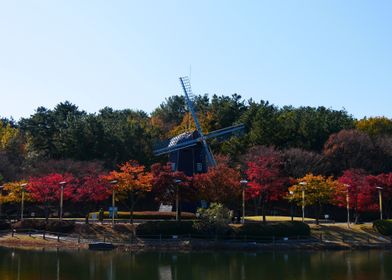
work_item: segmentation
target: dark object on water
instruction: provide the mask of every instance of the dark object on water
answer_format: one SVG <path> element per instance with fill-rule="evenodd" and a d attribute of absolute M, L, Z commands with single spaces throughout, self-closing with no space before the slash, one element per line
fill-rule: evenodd
<path fill-rule="evenodd" d="M 90 243 L 89 246 L 89 250 L 111 250 L 115 249 L 115 247 L 112 243 L 98 242 L 96 243 Z"/>

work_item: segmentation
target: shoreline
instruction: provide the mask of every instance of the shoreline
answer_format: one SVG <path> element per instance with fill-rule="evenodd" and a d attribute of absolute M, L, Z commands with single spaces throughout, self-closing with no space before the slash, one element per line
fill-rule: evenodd
<path fill-rule="evenodd" d="M 113 250 L 128 252 L 148 252 L 155 251 L 178 252 L 218 251 L 236 251 L 241 252 L 254 251 L 269 251 L 276 250 L 283 251 L 287 250 L 304 251 L 342 250 L 371 250 L 375 249 L 382 250 L 392 249 L 392 243 L 363 243 L 357 242 L 353 243 L 337 242 L 303 241 L 278 242 L 272 243 L 240 242 L 201 240 L 140 240 L 136 243 L 131 244 L 129 243 L 113 242 L 116 248 Z M 29 235 L 19 234 L 13 237 L 9 236 L 4 236 L 0 238 L 0 247 L 21 249 L 28 250 L 35 250 L 52 249 L 57 250 L 61 249 L 68 250 L 88 250 L 88 243 L 96 242 L 96 240 L 86 241 L 79 243 L 75 241 L 66 240 L 44 239 L 37 237 L 30 237 Z"/>

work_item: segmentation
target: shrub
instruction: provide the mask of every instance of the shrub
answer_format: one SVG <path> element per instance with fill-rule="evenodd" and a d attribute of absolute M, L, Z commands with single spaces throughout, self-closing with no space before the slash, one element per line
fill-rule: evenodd
<path fill-rule="evenodd" d="M 377 220 L 373 222 L 373 228 L 378 232 L 383 235 L 390 236 L 392 236 L 392 220 Z"/>
<path fill-rule="evenodd" d="M 60 221 L 50 220 L 46 225 L 45 230 L 52 232 L 68 233 L 73 231 L 75 227 L 75 222 L 71 221 Z"/>
<path fill-rule="evenodd" d="M 133 218 L 136 219 L 143 219 L 147 220 L 151 219 L 160 220 L 170 220 L 175 219 L 177 213 L 173 212 L 168 212 L 148 211 L 144 211 L 142 212 L 134 212 L 133 214 Z M 182 212 L 181 214 L 181 218 L 187 220 L 191 220 L 196 218 L 196 214 L 187 212 Z M 123 211 L 119 211 L 116 218 L 119 219 L 130 219 L 130 214 L 127 210 L 127 212 Z M 97 220 L 99 216 L 99 212 L 93 212 L 89 214 L 89 218 L 91 219 L 92 218 L 92 214 L 96 214 Z M 105 210 L 104 215 L 104 219 L 109 219 L 109 212 Z"/>
<path fill-rule="evenodd" d="M 221 204 L 217 203 L 212 203 L 209 208 L 205 209 L 201 208 L 198 209 L 197 214 L 200 219 L 194 222 L 194 227 L 198 232 L 202 234 L 213 235 L 225 235 L 233 231 L 229 225 L 231 219 L 230 210 L 226 208 Z"/>
<path fill-rule="evenodd" d="M 0 230 L 7 230 L 11 228 L 11 224 L 5 221 L 1 221 L 0 219 Z"/>
<path fill-rule="evenodd" d="M 23 230 L 28 230 L 32 229 L 37 230 L 44 230 L 48 231 L 53 232 L 67 233 L 73 231 L 75 224 L 73 221 L 66 221 L 50 220 L 47 222 L 44 220 L 31 220 L 30 219 L 26 220 L 20 221 L 14 224 L 13 223 L 13 228 Z"/>
<path fill-rule="evenodd" d="M 150 221 L 141 224 L 136 227 L 136 234 L 140 236 L 153 235 L 160 235 L 164 236 L 179 235 L 191 234 L 194 233 L 193 225 L 193 221 L 183 221 L 179 222 L 175 221 Z"/>
<path fill-rule="evenodd" d="M 46 226 L 45 220 L 35 220 L 25 219 L 27 220 L 19 221 L 17 222 L 12 225 L 14 229 L 20 229 L 27 230 L 31 229 L 40 230 L 45 230 Z"/>
<path fill-rule="evenodd" d="M 268 237 L 283 237 L 306 236 L 310 236 L 310 228 L 307 224 L 296 221 L 291 222 L 287 222 L 265 223 L 247 223 L 238 229 L 237 235 L 241 236 Z"/>

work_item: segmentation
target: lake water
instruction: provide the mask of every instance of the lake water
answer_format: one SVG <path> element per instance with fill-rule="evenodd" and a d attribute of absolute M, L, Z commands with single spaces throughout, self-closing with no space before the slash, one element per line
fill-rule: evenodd
<path fill-rule="evenodd" d="M 27 279 L 32 280 L 50 280 L 61 279 L 65 280 L 114 279 L 172 280 L 170 279 L 187 280 L 199 279 L 208 280 L 219 280 L 234 279 L 238 280 L 263 279 L 269 280 L 274 279 L 305 279 L 314 280 L 318 279 L 339 280 L 351 279 L 360 280 L 392 280 L 392 251 L 350 251 L 306 252 L 295 251 L 287 252 L 266 252 L 254 253 L 232 252 L 209 252 L 175 253 L 143 252 L 144 253 L 73 251 L 25 250 L 0 248 L 0 280 L 7 280 Z"/>

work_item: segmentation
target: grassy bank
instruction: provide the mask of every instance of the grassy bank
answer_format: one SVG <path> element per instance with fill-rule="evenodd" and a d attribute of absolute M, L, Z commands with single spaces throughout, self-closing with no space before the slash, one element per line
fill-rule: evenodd
<path fill-rule="evenodd" d="M 311 238 L 299 240 L 294 239 L 286 240 L 279 238 L 265 242 L 260 242 L 260 240 L 245 239 L 233 240 L 217 240 L 194 238 L 187 235 L 180 236 L 176 238 L 169 237 L 165 238 L 142 238 L 133 236 L 134 228 L 129 224 L 118 224 L 113 227 L 109 224 L 92 224 L 88 225 L 82 224 L 76 224 L 73 232 L 57 236 L 48 232 L 44 240 L 42 233 L 37 232 L 30 235 L 27 233 L 17 233 L 13 236 L 9 233 L 4 232 L 0 237 L 0 246 L 31 248 L 86 248 L 88 243 L 94 241 L 101 241 L 112 242 L 118 245 L 120 249 L 129 250 L 163 250 L 167 249 L 176 250 L 200 250 L 217 249 L 240 250 L 287 249 L 313 250 L 336 249 L 347 249 L 390 248 L 391 244 L 391 240 L 377 232 L 373 228 L 372 224 L 352 225 L 348 229 L 346 224 L 342 224 L 310 225 L 311 231 Z M 232 225 L 237 229 L 240 225 Z"/>

